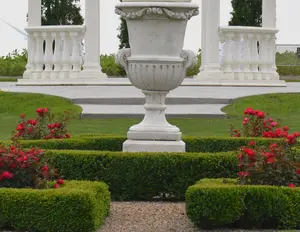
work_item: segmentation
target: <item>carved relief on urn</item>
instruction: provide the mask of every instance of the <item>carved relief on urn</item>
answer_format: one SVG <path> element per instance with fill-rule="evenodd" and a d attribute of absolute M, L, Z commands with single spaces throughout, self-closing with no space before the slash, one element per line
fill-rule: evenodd
<path fill-rule="evenodd" d="M 123 151 L 166 151 L 181 152 L 185 151 L 185 145 L 181 138 L 181 133 L 178 127 L 168 124 L 165 115 L 165 111 L 167 107 L 165 104 L 166 95 L 181 84 L 186 75 L 186 70 L 197 62 L 195 54 L 190 51 L 182 50 L 184 42 L 185 33 L 188 20 L 193 16 L 198 14 L 198 6 L 191 3 L 177 2 L 125 2 L 121 3 L 116 6 L 116 13 L 126 20 L 128 28 L 130 44 L 131 48 L 120 50 L 116 57 L 116 61 L 125 68 L 128 78 L 135 87 L 141 89 L 145 95 L 146 100 L 145 109 L 145 117 L 141 123 L 130 128 L 128 134 L 128 139 L 123 145 Z"/>

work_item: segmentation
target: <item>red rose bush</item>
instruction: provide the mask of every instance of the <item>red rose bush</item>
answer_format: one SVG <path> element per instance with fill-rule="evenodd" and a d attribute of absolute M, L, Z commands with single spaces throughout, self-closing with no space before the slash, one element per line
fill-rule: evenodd
<path fill-rule="evenodd" d="M 242 123 L 244 127 L 240 130 L 235 129 L 231 126 L 230 132 L 232 137 L 255 137 L 276 138 L 283 138 L 287 136 L 289 130 L 288 126 L 284 126 L 281 128 L 279 123 L 276 121 L 266 113 L 262 111 L 251 109 L 253 108 L 247 108 L 244 112 L 245 117 L 244 118 Z"/>
<path fill-rule="evenodd" d="M 0 144 L 0 187 L 17 188 L 34 188 L 41 189 L 49 187 L 48 182 L 57 179 L 56 183 L 54 185 L 55 189 L 65 184 L 62 179 L 58 179 L 58 170 L 54 169 L 51 169 L 48 163 L 42 159 L 44 154 L 43 150 L 37 148 L 33 148 L 25 150 L 21 146 L 18 139 L 13 138 L 12 146 L 5 146 L 4 144 Z"/>
<path fill-rule="evenodd" d="M 249 108 L 244 111 L 245 116 L 243 123 L 243 132 L 236 130 L 232 130 L 232 136 L 237 137 L 243 136 L 248 137 L 282 138 L 280 141 L 272 142 L 268 145 L 258 145 L 253 141 L 249 142 L 248 146 L 241 147 L 237 156 L 238 160 L 238 166 L 239 170 L 238 175 L 239 184 L 262 185 L 287 186 L 293 188 L 300 184 L 300 165 L 299 156 L 295 147 L 297 143 L 297 139 L 300 135 L 300 133 L 289 133 L 289 129 L 286 125 L 280 128 L 279 124 L 275 121 L 267 114 L 261 111 L 255 110 Z"/>
<path fill-rule="evenodd" d="M 70 119 L 70 112 L 65 112 L 63 116 L 59 118 L 55 118 L 51 113 L 50 109 L 46 108 L 39 108 L 36 110 L 37 118 L 33 119 L 27 119 L 25 114 L 20 114 L 20 121 L 16 127 L 17 133 L 13 134 L 17 138 L 26 140 L 43 139 L 61 139 L 70 138 L 67 129 L 67 124 Z"/>

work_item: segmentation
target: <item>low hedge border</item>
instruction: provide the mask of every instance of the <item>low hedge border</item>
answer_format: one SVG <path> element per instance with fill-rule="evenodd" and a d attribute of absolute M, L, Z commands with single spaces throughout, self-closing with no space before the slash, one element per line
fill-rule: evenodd
<path fill-rule="evenodd" d="M 0 227 L 19 231 L 60 232 L 95 232 L 100 226 L 104 222 L 104 218 L 108 215 L 110 204 L 110 195 L 107 185 L 101 182 L 75 181 L 68 181 L 65 185 L 59 189 L 46 189 L 42 190 L 30 189 L 20 189 L 0 188 Z"/>
<path fill-rule="evenodd" d="M 48 150 L 44 157 L 54 167 L 59 168 L 61 174 L 64 179 L 73 180 L 99 180 L 108 184 L 113 200 L 119 200 L 123 201 L 128 200 L 154 200 L 158 197 L 162 200 L 184 200 L 184 195 L 187 188 L 201 178 L 235 178 L 238 172 L 236 155 L 232 152 L 210 153 L 131 153 L 115 152 L 93 151 L 59 150 Z"/>
<path fill-rule="evenodd" d="M 36 146 L 45 149 L 80 150 L 90 150 L 113 151 L 122 151 L 122 146 L 123 142 L 127 139 L 125 136 L 89 136 L 85 137 L 81 137 L 69 139 L 59 140 L 25 140 L 21 142 L 25 147 L 29 147 Z M 184 137 L 183 139 L 186 144 L 186 148 L 187 152 L 220 152 L 237 150 L 239 147 L 247 145 L 250 141 L 254 141 L 258 144 L 265 144 L 269 143 L 270 139 L 260 138 L 243 138 L 221 137 Z M 279 140 L 273 139 L 274 142 Z"/>
<path fill-rule="evenodd" d="M 264 186 L 244 186 L 236 185 L 236 180 L 228 180 L 225 184 L 221 179 L 215 180 L 204 179 L 200 181 L 195 185 L 189 187 L 186 193 L 186 208 L 187 214 L 191 221 L 195 223 L 199 228 L 208 229 L 223 227 L 228 228 L 259 229 L 300 229 L 300 188 L 293 189 L 286 187 Z"/>

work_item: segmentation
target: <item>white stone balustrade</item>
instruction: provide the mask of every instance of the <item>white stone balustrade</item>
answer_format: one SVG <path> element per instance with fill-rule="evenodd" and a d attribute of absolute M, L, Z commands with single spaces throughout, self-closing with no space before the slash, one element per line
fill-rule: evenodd
<path fill-rule="evenodd" d="M 277 29 L 254 27 L 226 26 L 228 27 L 220 27 L 220 40 L 222 44 L 221 54 L 222 52 L 221 64 L 221 68 L 224 74 L 224 79 L 231 80 L 251 81 L 256 80 L 263 80 L 267 81 L 274 80 L 279 80 L 279 76 L 276 70 L 276 35 L 279 31 Z"/>
<path fill-rule="evenodd" d="M 82 52 L 84 35 L 85 35 L 85 26 L 79 25 L 81 26 L 43 26 L 29 27 L 25 29 L 28 34 L 28 43 L 32 45 L 28 51 L 28 60 L 27 69 L 24 76 L 24 79 L 39 80 L 59 80 L 76 79 L 78 74 L 81 72 L 83 61 L 83 56 Z"/>

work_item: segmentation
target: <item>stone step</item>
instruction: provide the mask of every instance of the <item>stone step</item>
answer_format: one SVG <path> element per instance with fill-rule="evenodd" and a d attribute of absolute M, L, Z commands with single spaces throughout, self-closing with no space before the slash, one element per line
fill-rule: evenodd
<path fill-rule="evenodd" d="M 143 97 L 125 97 L 121 98 L 119 97 L 111 98 L 103 97 L 101 98 L 78 98 L 72 99 L 73 104 L 92 105 L 141 105 L 145 104 L 145 98 Z M 234 99 L 225 99 L 209 98 L 187 97 L 172 97 L 166 99 L 166 104 L 169 105 L 188 105 L 209 104 L 231 104 L 233 100 Z"/>
<path fill-rule="evenodd" d="M 79 104 L 83 110 L 82 114 L 82 118 L 124 118 L 128 117 L 133 118 L 142 118 L 145 111 L 143 105 L 106 105 L 84 104 Z M 167 118 L 220 118 L 227 117 L 225 113 L 220 110 L 227 105 L 226 104 L 192 104 L 188 105 L 169 105 L 166 111 Z"/>

